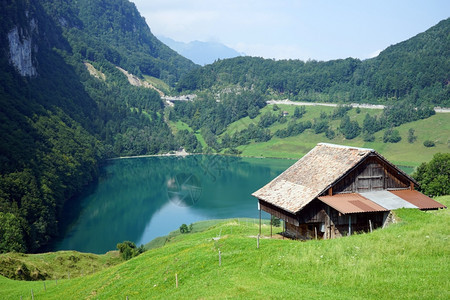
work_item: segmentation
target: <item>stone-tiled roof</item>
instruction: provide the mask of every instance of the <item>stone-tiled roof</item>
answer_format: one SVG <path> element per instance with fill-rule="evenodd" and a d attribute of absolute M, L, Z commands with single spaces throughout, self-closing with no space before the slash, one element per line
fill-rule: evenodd
<path fill-rule="evenodd" d="M 344 175 L 351 170 L 367 157 L 371 153 L 376 151 L 372 149 L 343 146 L 324 143 L 320 143 L 292 166 L 269 183 L 251 195 L 290 212 L 295 213 L 302 209 L 304 206 L 320 195 L 334 183 Z"/>

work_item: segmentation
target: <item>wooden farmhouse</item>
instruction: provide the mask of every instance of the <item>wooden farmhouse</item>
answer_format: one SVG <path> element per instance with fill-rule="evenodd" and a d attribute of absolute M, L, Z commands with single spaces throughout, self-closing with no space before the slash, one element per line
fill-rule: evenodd
<path fill-rule="evenodd" d="M 384 226 L 389 223 L 392 216 L 391 210 L 402 208 L 414 208 L 424 210 L 431 210 L 446 207 L 414 189 L 419 185 L 416 181 L 372 149 L 360 148 L 320 143 L 292 166 L 266 185 L 252 194 L 258 199 L 260 209 L 285 221 L 285 235 L 298 239 L 308 239 L 319 238 L 328 239 L 348 235 L 360 231 L 366 231 Z"/>

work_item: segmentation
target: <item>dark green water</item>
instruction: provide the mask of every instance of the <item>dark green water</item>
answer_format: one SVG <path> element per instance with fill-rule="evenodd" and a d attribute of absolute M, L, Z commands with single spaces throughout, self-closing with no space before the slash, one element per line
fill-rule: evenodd
<path fill-rule="evenodd" d="M 296 161 L 292 160 L 244 158 L 222 156 L 197 155 L 184 157 L 157 157 L 124 159 L 111 161 L 103 170 L 98 182 L 87 189 L 83 196 L 67 205 L 62 226 L 65 232 L 63 238 L 56 242 L 52 250 L 75 250 L 84 252 L 103 253 L 116 248 L 116 244 L 125 240 L 133 241 L 138 245 L 147 243 L 156 237 L 164 235 L 179 228 L 182 223 L 189 224 L 200 220 L 247 217 L 258 218 L 259 214 L 257 207 L 257 201 L 251 194 L 277 176 Z"/>

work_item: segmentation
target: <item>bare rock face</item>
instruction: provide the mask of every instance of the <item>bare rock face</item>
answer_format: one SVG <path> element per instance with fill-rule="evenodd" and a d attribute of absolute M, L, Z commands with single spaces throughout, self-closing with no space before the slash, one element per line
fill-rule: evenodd
<path fill-rule="evenodd" d="M 35 65 L 34 66 L 33 54 L 37 52 L 37 46 L 33 46 L 32 35 L 33 31 L 37 30 L 37 26 L 36 22 L 33 18 L 30 22 L 30 33 L 26 33 L 20 28 L 16 26 L 8 33 L 9 48 L 10 60 L 11 63 L 22 76 L 32 77 L 37 75 L 37 71 Z"/>

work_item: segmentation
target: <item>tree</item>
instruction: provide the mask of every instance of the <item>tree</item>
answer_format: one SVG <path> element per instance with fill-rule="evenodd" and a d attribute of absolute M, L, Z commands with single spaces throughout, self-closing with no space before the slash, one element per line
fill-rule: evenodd
<path fill-rule="evenodd" d="M 137 256 L 146 251 L 143 245 L 141 245 L 138 249 L 136 246 L 133 242 L 129 241 L 125 241 L 121 243 L 118 243 L 116 247 L 119 251 L 120 255 L 124 260 L 128 260 L 132 258 Z"/>
<path fill-rule="evenodd" d="M 347 139 L 352 139 L 356 137 L 360 134 L 361 130 L 360 126 L 356 120 L 352 121 L 350 119 L 348 115 L 344 115 L 344 116 L 341 121 L 339 128 L 341 132 L 345 137 Z"/>
<path fill-rule="evenodd" d="M 433 156 L 431 161 L 427 163 L 423 163 L 420 165 L 412 176 L 420 183 L 419 190 L 424 193 L 431 196 L 450 195 L 450 153 L 438 153 Z"/>
<path fill-rule="evenodd" d="M 366 142 L 371 142 L 375 141 L 375 137 L 372 133 L 366 132 L 363 136 L 363 140 Z"/>
<path fill-rule="evenodd" d="M 297 119 L 302 117 L 306 112 L 306 108 L 303 104 L 303 106 L 296 106 L 294 112 L 293 117 Z"/>
<path fill-rule="evenodd" d="M 414 135 L 415 131 L 413 128 L 410 128 L 408 131 L 408 142 L 410 143 L 414 143 L 417 138 L 418 137 Z"/>
<path fill-rule="evenodd" d="M 400 137 L 399 131 L 391 128 L 388 128 L 384 133 L 383 138 L 383 142 L 386 143 L 396 143 L 400 141 L 401 139 L 401 135 Z"/>
<path fill-rule="evenodd" d="M 182 224 L 179 229 L 181 234 L 189 233 L 189 228 L 186 224 Z"/>
<path fill-rule="evenodd" d="M 259 113 L 259 111 L 258 107 L 254 106 L 250 106 L 248 109 L 248 115 L 250 119 L 254 119 Z"/>
<path fill-rule="evenodd" d="M 0 253 L 9 252 L 25 252 L 26 248 L 25 243 L 23 239 L 23 232 L 20 220 L 12 213 L 6 213 L 0 212 Z"/>
<path fill-rule="evenodd" d="M 328 130 L 326 132 L 326 137 L 331 140 L 332 139 L 334 139 L 335 135 L 335 131 L 330 128 L 328 128 Z"/>
<path fill-rule="evenodd" d="M 272 215 L 271 216 L 271 222 L 270 220 L 271 225 L 276 226 L 274 227 L 279 227 L 281 222 L 280 223 L 280 219 Z"/>

